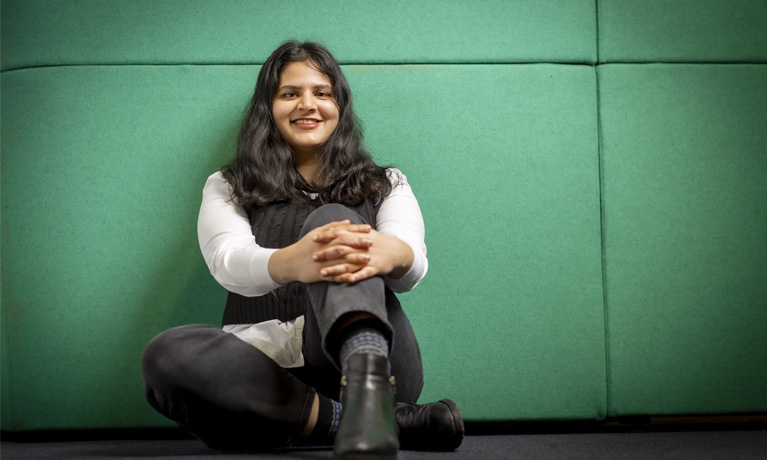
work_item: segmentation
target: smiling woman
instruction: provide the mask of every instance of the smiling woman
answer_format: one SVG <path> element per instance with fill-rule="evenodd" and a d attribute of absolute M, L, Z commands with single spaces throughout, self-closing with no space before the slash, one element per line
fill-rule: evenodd
<path fill-rule="evenodd" d="M 282 71 L 278 91 L 273 100 L 272 109 L 275 122 L 282 137 L 292 148 L 294 156 L 294 164 L 304 179 L 310 183 L 314 183 L 319 166 L 316 155 L 317 150 L 332 134 L 338 123 L 339 109 L 332 95 L 332 85 L 330 79 L 306 61 L 289 63 Z"/>
<path fill-rule="evenodd" d="M 394 293 L 412 290 L 424 277 L 428 267 L 421 210 L 404 175 L 397 169 L 377 166 L 362 146 L 362 136 L 352 108 L 350 90 L 338 63 L 324 47 L 315 43 L 288 42 L 273 52 L 261 69 L 251 103 L 242 124 L 235 159 L 206 182 L 198 222 L 199 245 L 213 277 L 230 291 L 223 314 L 223 329 L 210 326 L 183 326 L 161 333 L 146 347 L 142 367 L 149 404 L 212 446 L 227 449 L 260 449 L 285 446 L 334 444 L 336 458 L 396 459 L 398 449 L 452 450 L 459 446 L 465 433 L 459 409 L 452 400 L 416 405 L 424 382 L 420 351 L 414 332 Z"/>

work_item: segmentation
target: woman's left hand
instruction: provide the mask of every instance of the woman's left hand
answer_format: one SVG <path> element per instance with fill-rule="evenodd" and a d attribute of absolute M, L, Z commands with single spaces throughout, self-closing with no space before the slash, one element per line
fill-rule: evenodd
<path fill-rule="evenodd" d="M 414 256 L 411 247 L 397 238 L 385 235 L 375 230 L 370 230 L 364 237 L 369 243 L 368 248 L 356 247 L 356 253 L 366 255 L 367 263 L 361 266 L 358 262 L 354 264 L 347 264 L 343 259 L 346 252 L 343 248 L 348 244 L 339 236 L 337 231 L 329 231 L 315 235 L 313 241 L 325 245 L 322 249 L 313 254 L 313 260 L 320 262 L 339 259 L 339 264 L 322 268 L 321 275 L 329 281 L 341 283 L 345 282 L 354 283 L 376 276 L 388 276 L 396 279 L 405 275 L 412 265 Z"/>

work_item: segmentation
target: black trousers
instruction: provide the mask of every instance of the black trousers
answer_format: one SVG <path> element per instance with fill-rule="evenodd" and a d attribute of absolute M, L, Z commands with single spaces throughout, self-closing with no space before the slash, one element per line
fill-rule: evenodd
<path fill-rule="evenodd" d="M 321 282 L 306 285 L 310 304 L 305 314 L 303 349 L 305 364 L 302 368 L 284 369 L 256 348 L 217 327 L 208 325 L 193 325 L 177 327 L 161 333 L 150 342 L 143 356 L 142 368 L 147 400 L 155 409 L 191 432 L 213 448 L 256 450 L 289 445 L 296 440 L 306 425 L 316 392 L 338 401 L 340 374 L 335 353 L 334 329 L 339 319 L 348 313 L 365 312 L 375 316 L 386 331 L 390 342 L 390 364 L 397 383 L 395 400 L 405 402 L 416 402 L 423 386 L 423 373 L 419 347 L 411 326 L 394 294 L 386 288 L 382 278 L 376 277 L 353 284 Z M 364 223 L 364 219 L 356 213 L 341 205 L 325 205 L 310 214 L 303 225 L 302 236 L 313 229 L 330 222 L 349 219 L 354 223 Z"/>

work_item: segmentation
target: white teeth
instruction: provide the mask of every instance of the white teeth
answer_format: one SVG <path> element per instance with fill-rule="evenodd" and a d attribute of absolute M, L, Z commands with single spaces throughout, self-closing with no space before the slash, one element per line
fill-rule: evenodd
<path fill-rule="evenodd" d="M 315 120 L 300 119 L 295 121 L 294 122 L 294 123 L 299 124 L 315 124 L 318 122 Z"/>

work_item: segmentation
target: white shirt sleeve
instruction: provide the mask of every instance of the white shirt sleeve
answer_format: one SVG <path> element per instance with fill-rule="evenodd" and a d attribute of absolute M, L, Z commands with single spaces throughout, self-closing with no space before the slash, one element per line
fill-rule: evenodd
<path fill-rule="evenodd" d="M 216 281 L 229 291 L 245 296 L 252 297 L 264 295 L 280 286 L 271 277 L 268 270 L 268 260 L 277 249 L 262 248 L 256 243 L 247 214 L 243 208 L 231 200 L 230 187 L 220 171 L 209 177 L 203 189 L 203 197 L 198 219 L 198 239 L 203 256 L 210 271 Z"/>
<path fill-rule="evenodd" d="M 202 202 L 198 218 L 198 240 L 203 256 L 210 271 L 216 281 L 229 291 L 245 296 L 254 297 L 266 294 L 280 286 L 269 274 L 268 263 L 270 257 L 278 249 L 264 248 L 258 245 L 253 234 L 249 219 L 244 209 L 231 199 L 230 187 L 220 171 L 208 177 L 204 187 Z M 397 184 L 383 202 L 377 215 L 377 231 L 398 238 L 410 246 L 414 254 L 414 261 L 410 270 L 400 279 L 384 278 L 387 285 L 395 292 L 404 292 L 413 289 L 424 277 L 428 268 L 424 238 L 424 224 L 419 205 L 404 175 L 396 169 L 387 171 L 393 184 Z"/>
<path fill-rule="evenodd" d="M 425 277 L 428 269 L 427 251 L 425 243 L 425 227 L 419 205 L 405 176 L 398 170 L 393 168 L 388 170 L 389 178 L 395 186 L 390 194 L 383 202 L 377 215 L 377 230 L 383 234 L 397 238 L 409 245 L 413 251 L 414 259 L 411 269 L 400 279 L 384 278 L 387 286 L 395 292 L 401 293 L 411 290 Z"/>

